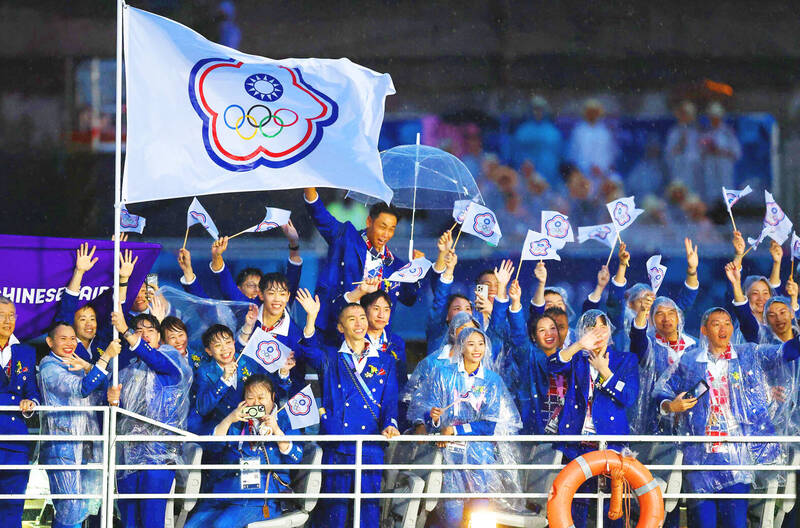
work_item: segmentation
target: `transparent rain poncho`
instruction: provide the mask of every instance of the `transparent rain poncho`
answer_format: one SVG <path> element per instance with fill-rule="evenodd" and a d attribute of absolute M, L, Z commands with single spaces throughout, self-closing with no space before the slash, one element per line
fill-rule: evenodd
<path fill-rule="evenodd" d="M 188 329 L 188 343 L 191 350 L 204 351 L 201 338 L 204 331 L 214 324 L 222 324 L 235 331 L 244 323 L 246 315 L 252 302 L 228 301 L 198 297 L 169 286 L 165 286 L 159 289 L 158 293 L 166 299 L 171 309 L 170 314 L 181 319 Z"/>
<path fill-rule="evenodd" d="M 800 413 L 798 391 L 800 387 L 800 362 L 780 362 L 771 368 L 765 370 L 766 380 L 771 389 L 768 393 L 770 416 L 779 434 L 795 435 L 800 433 Z M 784 296 L 773 296 L 764 305 L 764 318 L 766 319 L 771 306 L 776 303 L 784 304 L 792 316 L 791 321 L 792 335 L 796 336 L 800 332 L 790 299 Z M 768 323 L 761 327 L 761 344 L 782 344 L 781 340 Z"/>
<path fill-rule="evenodd" d="M 480 327 L 480 323 L 469 313 L 465 312 L 459 312 L 452 317 L 447 330 L 445 343 L 441 348 L 426 356 L 419 362 L 410 376 L 405 388 L 400 398 L 400 401 L 410 401 L 418 389 L 424 382 L 434 369 L 437 364 L 447 361 L 452 362 L 456 360 L 452 357 L 449 359 L 439 358 L 440 355 L 444 356 L 450 352 L 456 341 L 458 329 L 471 322 L 475 324 L 476 327 Z M 409 415 L 409 419 L 413 424 L 414 422 Z"/>
<path fill-rule="evenodd" d="M 567 314 L 569 324 L 570 323 L 574 323 L 576 316 L 576 312 L 572 307 L 569 302 L 569 298 L 567 290 L 561 287 L 555 286 L 547 286 L 544 292 L 546 296 L 549 293 L 555 293 L 561 296 L 565 306 L 565 311 Z"/>
<path fill-rule="evenodd" d="M 133 362 L 119 372 L 119 379 L 122 386 L 121 402 L 124 409 L 168 425 L 186 430 L 190 401 L 190 389 L 193 375 L 191 367 L 176 349 L 168 345 L 163 345 L 149 353 L 162 354 L 180 371 L 180 380 L 174 385 L 162 385 L 157 374 L 140 360 Z M 166 464 L 180 460 L 181 447 L 179 443 L 139 442 L 126 442 L 119 451 L 124 464 Z M 118 434 L 129 435 L 169 435 L 173 434 L 158 426 L 144 422 L 132 417 L 119 416 Z"/>
<path fill-rule="evenodd" d="M 770 284 L 768 278 L 762 275 L 750 275 L 745 278 L 743 285 L 743 290 L 745 295 L 749 300 L 749 295 L 754 285 L 759 282 L 763 282 L 767 285 L 771 297 L 774 297 L 776 293 L 774 289 Z M 763 316 L 759 321 L 758 319 L 759 324 L 764 324 Z"/>
<path fill-rule="evenodd" d="M 490 342 L 488 337 L 481 329 L 466 329 L 459 334 L 455 347 L 457 362 L 438 365 L 412 396 L 409 411 L 410 420 L 425 421 L 431 427 L 438 430 L 430 419 L 430 410 L 435 407 L 445 409 L 438 427 L 461 426 L 465 435 L 515 435 L 522 427 L 522 422 L 511 395 L 499 375 L 482 362 L 476 375 L 470 377 L 464 370 L 463 351 L 467 338 L 476 333 L 482 335 L 486 344 L 485 357 L 490 354 Z M 491 469 L 491 464 L 519 464 L 519 456 L 512 442 L 459 442 L 457 437 L 448 437 L 448 444 L 443 453 L 445 463 L 453 464 L 485 464 L 487 469 L 471 470 L 445 471 L 443 475 L 443 492 L 451 493 L 464 492 L 507 493 L 520 491 L 518 474 L 514 471 L 498 470 Z M 457 499 L 443 501 L 444 516 L 449 522 L 460 522 L 465 500 Z M 499 506 L 508 509 L 520 509 L 514 500 L 499 500 Z"/>
<path fill-rule="evenodd" d="M 103 395 L 99 392 L 93 392 L 86 397 L 81 397 L 81 384 L 84 377 L 84 372 L 70 372 L 66 364 L 51 353 L 40 362 L 38 378 L 43 405 L 72 407 L 102 405 Z M 42 442 L 39 458 L 39 464 L 67 465 L 101 463 L 103 459 L 102 443 L 83 441 Z M 100 435 L 100 430 L 97 416 L 92 412 L 48 412 L 41 414 L 41 433 L 52 435 Z M 47 470 L 51 492 L 55 494 L 101 494 L 102 482 L 102 470 Z M 101 504 L 100 499 L 54 499 L 55 519 L 66 525 L 78 524 L 90 515 L 96 514 Z"/>
<path fill-rule="evenodd" d="M 616 329 L 614 325 L 610 321 L 609 317 L 604 311 L 597 309 L 592 309 L 583 313 L 579 319 L 576 328 L 576 334 L 578 341 L 589 332 L 596 327 L 599 319 L 602 318 L 605 322 L 609 329 L 609 337 L 608 344 L 614 344 L 612 337 Z M 584 353 L 589 354 L 585 350 Z"/>
<path fill-rule="evenodd" d="M 653 390 L 658 379 L 663 376 L 668 376 L 676 370 L 683 354 L 690 352 L 697 346 L 697 339 L 684 334 L 685 321 L 683 312 L 670 297 L 660 296 L 655 299 L 651 308 L 647 334 L 648 338 L 647 349 L 644 356 L 639 359 L 640 394 L 631 417 L 630 415 L 631 430 L 633 434 L 673 434 L 672 420 L 660 414 L 658 408 L 658 402 L 654 399 Z M 656 336 L 655 314 L 662 306 L 676 311 L 678 320 L 677 329 L 679 340 L 683 339 L 683 350 L 673 351 L 665 341 Z"/>
<path fill-rule="evenodd" d="M 715 492 L 737 483 L 754 483 L 756 475 L 753 471 L 738 469 L 744 465 L 763 465 L 781 463 L 784 459 L 781 446 L 776 443 L 728 443 L 714 442 L 713 437 L 726 436 L 752 436 L 773 435 L 777 433 L 769 413 L 769 387 L 765 381 L 765 371 L 784 362 L 782 345 L 730 344 L 731 359 L 714 359 L 710 351 L 708 337 L 702 336 L 698 348 L 684 355 L 674 374 L 665 373 L 656 383 L 654 393 L 656 401 L 672 400 L 680 393 L 694 389 L 702 379 L 712 387 L 705 395 L 701 396 L 695 406 L 677 416 L 678 434 L 706 436 L 711 437 L 708 443 L 682 443 L 685 464 L 724 465 L 731 466 L 731 470 L 717 471 L 690 471 L 685 474 L 691 492 Z M 704 328 L 710 315 L 716 311 L 728 312 L 720 308 L 712 308 L 703 315 L 701 324 Z"/>

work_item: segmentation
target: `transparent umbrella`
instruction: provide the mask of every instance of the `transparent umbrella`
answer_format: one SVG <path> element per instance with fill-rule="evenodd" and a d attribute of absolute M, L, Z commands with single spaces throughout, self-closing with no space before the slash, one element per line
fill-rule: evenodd
<path fill-rule="evenodd" d="M 384 151 L 381 155 L 384 181 L 393 191 L 392 205 L 399 208 L 412 209 L 411 237 L 409 251 L 409 260 L 412 260 L 415 209 L 429 210 L 436 209 L 452 209 L 456 200 L 469 200 L 482 204 L 483 200 L 474 178 L 464 164 L 453 155 L 435 147 L 420 145 L 418 136 L 416 145 L 401 145 Z M 351 191 L 346 196 L 370 206 L 379 199 Z"/>

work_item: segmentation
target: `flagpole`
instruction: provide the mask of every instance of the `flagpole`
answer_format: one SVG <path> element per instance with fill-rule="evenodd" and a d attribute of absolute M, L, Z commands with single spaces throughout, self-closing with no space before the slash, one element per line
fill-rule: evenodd
<path fill-rule="evenodd" d="M 415 214 L 416 204 L 417 184 L 419 169 L 419 151 L 421 136 L 420 132 L 416 134 L 416 155 L 414 169 L 414 188 L 412 204 L 412 211 L 411 232 L 410 236 L 408 258 L 409 262 L 413 261 L 414 248 L 413 250 L 414 242 L 414 236 Z"/>
<path fill-rule="evenodd" d="M 248 231 L 253 228 L 248 228 L 244 230 L 237 233 L 233 235 L 228 237 L 229 240 L 248 232 Z"/>
<path fill-rule="evenodd" d="M 515 278 L 515 281 L 518 281 L 522 264 L 523 260 L 523 255 L 521 252 L 519 264 L 517 270 Z"/>
<path fill-rule="evenodd" d="M 728 208 L 729 215 L 731 219 L 734 231 L 737 231 L 737 229 L 734 218 L 732 214 L 732 212 L 730 208 Z"/>
<path fill-rule="evenodd" d="M 123 18 L 124 0 L 117 0 L 116 27 L 116 58 L 115 127 L 114 220 L 113 279 L 113 300 L 112 312 L 121 309 L 119 271 L 120 261 L 120 249 L 121 185 L 122 111 L 122 87 L 123 49 Z M 114 494 L 116 482 L 116 474 L 112 471 L 107 474 L 107 480 L 104 490 L 107 494 L 101 517 L 101 523 L 104 528 L 113 526 L 114 504 Z M 107 423 L 109 429 L 104 432 L 107 440 L 112 440 L 116 432 L 116 406 L 111 406 Z M 117 387 L 119 375 L 119 359 L 114 358 L 112 368 L 112 385 Z M 112 324 L 112 339 L 119 339 L 119 333 Z M 110 456 L 109 442 L 106 447 L 105 456 Z"/>
<path fill-rule="evenodd" d="M 185 234 L 185 235 L 182 248 L 185 249 L 187 243 L 189 231 L 189 227 L 187 227 Z"/>
<path fill-rule="evenodd" d="M 460 228 L 456 238 L 453 245 L 451 249 L 454 251 L 461 234 L 462 233 L 462 229 Z"/>
<path fill-rule="evenodd" d="M 612 246 L 607 260 L 606 267 L 608 267 L 610 263 L 611 258 L 612 258 L 617 241 L 619 238 L 619 236 L 617 232 L 617 236 L 614 240 L 614 242 Z"/>

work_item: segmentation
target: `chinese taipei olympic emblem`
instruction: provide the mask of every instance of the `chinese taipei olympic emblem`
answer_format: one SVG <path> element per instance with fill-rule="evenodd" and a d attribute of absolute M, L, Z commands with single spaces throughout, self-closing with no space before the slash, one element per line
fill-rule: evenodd
<path fill-rule="evenodd" d="M 606 226 L 602 226 L 593 232 L 592 232 L 590 236 L 604 241 L 611 232 L 610 228 Z"/>
<path fill-rule="evenodd" d="M 312 401 L 310 397 L 304 393 L 301 392 L 287 402 L 287 407 L 289 411 L 292 414 L 296 416 L 304 416 L 310 413 L 312 405 L 311 406 Z"/>
<path fill-rule="evenodd" d="M 664 277 L 663 272 L 660 268 L 656 267 L 654 267 L 650 269 L 650 274 L 651 278 L 655 283 L 660 284 Z"/>
<path fill-rule="evenodd" d="M 765 223 L 772 226 L 777 226 L 785 217 L 785 215 L 780 207 L 774 202 L 768 202 L 766 205 L 767 209 L 767 213 L 765 216 Z"/>
<path fill-rule="evenodd" d="M 191 70 L 188 89 L 190 101 L 202 122 L 202 138 L 207 153 L 216 164 L 225 169 L 238 172 L 252 170 L 260 166 L 279 168 L 294 164 L 312 153 L 323 138 L 324 128 L 336 122 L 338 115 L 338 106 L 331 98 L 307 82 L 299 68 L 290 68 L 274 63 L 249 64 L 229 58 L 207 58 L 197 62 Z"/>
<path fill-rule="evenodd" d="M 545 228 L 548 235 L 554 238 L 566 238 L 569 231 L 569 224 L 566 218 L 562 215 L 556 215 L 546 222 Z"/>
<path fill-rule="evenodd" d="M 259 342 L 255 352 L 256 357 L 264 364 L 267 365 L 271 364 L 277 361 L 281 356 L 280 348 L 277 342 L 271 340 Z"/>
<path fill-rule="evenodd" d="M 279 227 L 277 223 L 269 221 L 262 221 L 256 226 L 255 231 L 256 232 L 262 232 L 267 231 L 271 229 Z"/>
<path fill-rule="evenodd" d="M 126 228 L 137 228 L 139 225 L 139 218 L 132 215 L 127 211 L 123 209 L 121 212 L 121 218 L 120 223 L 121 227 Z"/>
<path fill-rule="evenodd" d="M 420 278 L 422 275 L 422 267 L 416 264 L 408 263 L 405 265 L 396 272 L 403 277 L 407 277 Z"/>
<path fill-rule="evenodd" d="M 623 203 L 616 203 L 613 216 L 616 221 L 618 225 L 623 226 L 627 224 L 631 221 L 631 217 L 629 213 L 629 209 L 627 205 Z"/>
<path fill-rule="evenodd" d="M 474 219 L 473 230 L 477 233 L 487 238 L 491 237 L 494 232 L 494 227 L 496 222 L 494 216 L 490 213 L 485 213 L 477 214 Z"/>
<path fill-rule="evenodd" d="M 539 240 L 531 242 L 529 248 L 529 252 L 534 256 L 542 257 L 547 256 L 548 252 L 551 247 L 550 241 L 546 238 L 544 238 Z"/>

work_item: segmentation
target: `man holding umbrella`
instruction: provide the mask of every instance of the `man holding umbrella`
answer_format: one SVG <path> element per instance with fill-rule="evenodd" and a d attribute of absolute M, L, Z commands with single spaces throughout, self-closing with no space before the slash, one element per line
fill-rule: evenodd
<path fill-rule="evenodd" d="M 358 230 L 349 222 L 340 222 L 327 211 L 315 188 L 305 188 L 304 195 L 307 210 L 319 232 L 328 244 L 327 260 L 320 269 L 316 292 L 322 303 L 317 325 L 327 341 L 339 341 L 336 329 L 336 311 L 332 308 L 342 303 L 352 302 L 345 297 L 354 284 L 369 279 L 385 280 L 393 273 L 406 265 L 405 261 L 397 257 L 387 247 L 394 234 L 399 218 L 399 212 L 392 206 L 379 201 L 371 207 L 366 222 L 366 229 Z M 388 292 L 393 301 L 398 300 L 409 307 L 416 302 L 421 282 L 394 284 Z M 414 258 L 425 256 L 421 252 L 414 250 Z"/>

